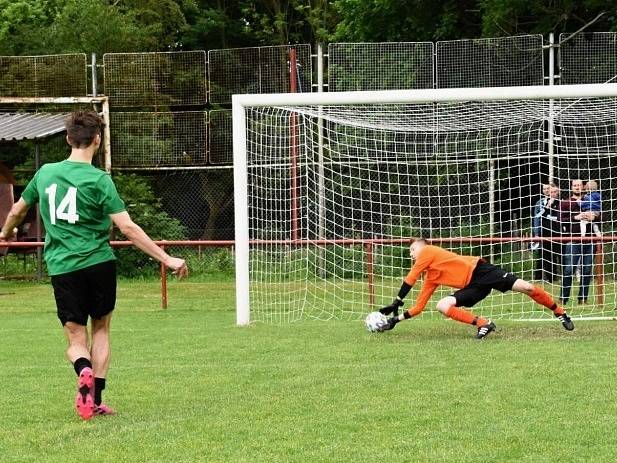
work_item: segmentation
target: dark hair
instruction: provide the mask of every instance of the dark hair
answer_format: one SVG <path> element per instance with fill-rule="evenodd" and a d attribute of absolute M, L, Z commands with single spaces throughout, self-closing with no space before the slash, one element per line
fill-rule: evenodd
<path fill-rule="evenodd" d="M 97 133 L 102 137 L 105 124 L 103 118 L 93 111 L 73 111 L 65 121 L 65 125 L 70 145 L 75 148 L 84 148 L 89 146 L 93 143 Z"/>

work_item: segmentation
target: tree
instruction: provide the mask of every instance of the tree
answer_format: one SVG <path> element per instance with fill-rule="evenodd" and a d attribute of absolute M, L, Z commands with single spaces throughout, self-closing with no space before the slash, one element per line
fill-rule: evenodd
<path fill-rule="evenodd" d="M 74 52 L 103 54 L 110 52 L 162 51 L 177 48 L 179 44 L 179 38 L 188 26 L 183 11 L 193 11 L 197 6 L 190 0 L 129 0 L 124 2 L 103 0 L 47 0 L 43 1 L 29 0 L 0 0 L 0 54 L 12 55 L 70 53 Z"/>
<path fill-rule="evenodd" d="M 208 220 L 204 228 L 204 232 L 201 239 L 215 239 L 217 224 L 224 209 L 233 199 L 233 174 L 229 171 L 218 172 L 216 171 L 207 171 L 201 176 L 202 184 L 201 192 L 208 205 Z"/>
<path fill-rule="evenodd" d="M 236 2 L 226 2 L 222 0 L 197 0 L 197 7 L 186 11 L 188 25 L 181 39 L 182 46 L 187 49 L 201 48 L 206 49 L 232 48 L 265 45 L 285 45 L 291 43 L 313 43 L 317 41 L 326 41 L 334 31 L 337 17 L 331 0 L 240 0 Z"/>
<path fill-rule="evenodd" d="M 448 0 L 440 2 L 428 0 L 334 0 L 334 8 L 341 19 L 332 37 L 336 41 L 362 42 L 401 41 L 430 41 L 477 37 L 481 29 L 476 0 Z"/>
<path fill-rule="evenodd" d="M 109 52 L 128 52 L 147 51 L 153 49 L 153 41 L 157 30 L 156 26 L 139 24 L 135 12 L 131 11 L 124 11 L 100 1 L 94 0 L 68 0 L 63 9 L 57 13 L 47 31 L 47 41 L 53 53 L 95 53 L 100 56 Z"/>
<path fill-rule="evenodd" d="M 180 41 L 183 49 L 217 49 L 255 45 L 255 38 L 243 18 L 240 8 L 240 2 L 227 2 L 223 0 L 196 0 L 195 8 L 186 9 L 187 26 L 184 30 Z"/>
<path fill-rule="evenodd" d="M 44 43 L 45 37 L 40 33 L 52 23 L 52 19 L 60 7 L 59 2 L 53 1 L 38 2 L 29 0 L 0 0 L 0 53 L 6 55 L 15 55 L 29 53 L 44 53 L 40 47 Z"/>
<path fill-rule="evenodd" d="M 541 0 L 480 0 L 479 4 L 482 17 L 482 33 L 486 36 L 502 36 L 533 33 L 545 34 L 552 32 L 558 34 L 562 32 L 574 32 L 590 22 L 600 14 L 604 13 L 600 19 L 592 24 L 586 31 L 612 31 L 617 30 L 617 3 L 607 0 L 557 0 L 549 2 Z"/>

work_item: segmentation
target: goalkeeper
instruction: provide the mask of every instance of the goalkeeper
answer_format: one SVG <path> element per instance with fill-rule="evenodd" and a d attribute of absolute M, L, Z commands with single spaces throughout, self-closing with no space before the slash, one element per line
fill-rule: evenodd
<path fill-rule="evenodd" d="M 478 257 L 459 255 L 436 246 L 429 245 L 425 239 L 416 239 L 411 243 L 410 254 L 415 262 L 403 283 L 395 300 L 389 305 L 379 311 L 386 315 L 394 314 L 393 318 L 389 318 L 384 330 L 392 330 L 398 322 L 417 316 L 422 312 L 431 296 L 438 286 L 443 285 L 459 289 L 452 294 L 442 299 L 437 304 L 437 309 L 445 316 L 477 327 L 476 339 L 482 339 L 497 328 L 491 320 L 477 316 L 462 307 L 471 307 L 487 297 L 493 288 L 505 293 L 510 290 L 526 294 L 536 302 L 551 310 L 561 322 L 566 330 L 574 330 L 574 324 L 563 308 L 559 307 L 547 292 Z M 423 285 L 415 305 L 398 316 L 398 308 L 403 305 L 403 300 L 422 273 L 425 273 Z"/>

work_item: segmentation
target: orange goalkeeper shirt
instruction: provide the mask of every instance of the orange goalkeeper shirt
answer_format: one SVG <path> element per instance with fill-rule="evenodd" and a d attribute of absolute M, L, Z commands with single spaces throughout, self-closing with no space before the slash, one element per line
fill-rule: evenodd
<path fill-rule="evenodd" d="M 405 282 L 411 286 L 415 284 L 420 275 L 425 271 L 425 276 L 423 285 L 413 310 L 419 313 L 424 307 L 438 286 L 443 285 L 459 289 L 465 287 L 470 282 L 472 274 L 480 258 L 475 256 L 465 256 L 459 255 L 436 246 L 427 245 L 420 251 L 415 263 L 406 277 Z"/>

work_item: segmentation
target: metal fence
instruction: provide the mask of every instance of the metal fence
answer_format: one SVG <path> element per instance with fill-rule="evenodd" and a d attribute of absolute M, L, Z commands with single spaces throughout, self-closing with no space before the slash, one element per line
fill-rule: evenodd
<path fill-rule="evenodd" d="M 295 91 L 300 92 L 310 92 L 312 88 L 312 69 L 311 46 L 306 44 L 300 44 L 291 46 L 279 46 L 215 50 L 208 51 L 209 70 L 210 102 L 214 104 L 231 104 L 231 95 L 246 93 L 283 93 Z M 297 87 L 292 90 L 291 81 L 291 69 L 296 69 Z M 296 56 L 296 61 L 292 67 L 291 60 L 293 49 Z"/>
<path fill-rule="evenodd" d="M 437 42 L 436 47 L 436 88 L 455 88 L 542 85 L 544 77 L 543 62 L 544 53 L 543 48 L 543 39 L 541 35 L 529 35 L 523 36 L 466 40 L 460 40 Z"/>
<path fill-rule="evenodd" d="M 115 171 L 134 170 L 147 177 L 162 200 L 163 209 L 181 222 L 187 231 L 187 238 L 230 239 L 233 235 L 233 200 L 231 98 L 234 93 L 307 92 L 326 89 L 317 87 L 323 80 L 330 91 L 541 85 L 553 80 L 558 84 L 617 82 L 617 33 L 562 34 L 556 46 L 557 73 L 549 77 L 549 45 L 541 35 L 536 35 L 436 42 L 368 43 L 331 43 L 321 64 L 309 44 L 205 51 L 106 54 L 103 58 L 103 72 L 99 77 L 99 86 L 111 100 L 112 165 Z M 27 57 L 0 57 L 0 96 L 84 96 L 92 92 L 91 75 L 85 54 Z M 617 135 L 611 132 L 606 135 L 612 147 Z M 578 136 L 564 127 L 562 137 Z M 321 68 L 326 70 L 325 75 L 315 75 Z"/>
<path fill-rule="evenodd" d="M 208 116 L 207 111 L 184 111 L 180 112 L 111 112 L 110 117 L 110 122 L 113 132 L 111 139 L 114 166 L 118 168 L 139 167 L 167 167 L 200 166 L 206 165 L 208 137 L 207 138 Z"/>
<path fill-rule="evenodd" d="M 204 51 L 189 51 L 187 52 L 128 53 L 105 54 L 103 58 L 104 68 L 104 83 L 105 95 L 109 97 L 111 107 L 161 107 L 205 105 L 207 101 L 206 68 L 206 55 Z"/>
<path fill-rule="evenodd" d="M 569 34 L 561 34 L 559 39 L 560 43 L 559 66 L 562 84 L 605 83 L 617 81 L 617 33 L 589 33 L 587 34 L 578 34 L 574 36 Z"/>
<path fill-rule="evenodd" d="M 328 63 L 329 91 L 335 91 L 415 89 L 434 88 L 434 44 L 430 42 L 401 42 L 399 43 L 333 43 L 328 45 Z"/>
<path fill-rule="evenodd" d="M 65 55 L 30 56 L 0 56 L 0 96 L 5 97 L 65 97 L 87 96 L 87 67 L 85 54 L 67 54 Z"/>
<path fill-rule="evenodd" d="M 225 110 L 214 110 L 209 112 L 210 120 L 209 158 L 209 162 L 214 165 L 233 165 L 232 111 L 223 109 Z"/>

